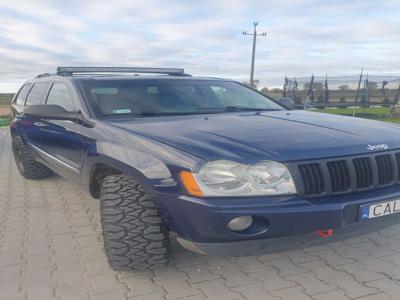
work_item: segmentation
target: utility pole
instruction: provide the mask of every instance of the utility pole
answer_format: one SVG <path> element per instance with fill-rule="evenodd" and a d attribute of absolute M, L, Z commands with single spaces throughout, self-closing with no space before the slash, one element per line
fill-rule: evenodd
<path fill-rule="evenodd" d="M 251 62 L 250 79 L 250 86 L 253 87 L 254 87 L 254 72 L 255 56 L 256 44 L 256 40 L 257 36 L 266 36 L 266 32 L 265 32 L 258 34 L 256 28 L 258 24 L 258 22 L 255 22 L 253 23 L 254 29 L 253 33 L 248 33 L 245 31 L 241 34 L 246 35 L 252 35 L 253 37 L 252 56 Z"/>
<path fill-rule="evenodd" d="M 358 83 L 358 85 L 356 93 L 355 102 L 357 106 L 359 95 L 360 90 L 361 86 L 361 83 L 363 75 L 363 69 L 362 67 Z"/>

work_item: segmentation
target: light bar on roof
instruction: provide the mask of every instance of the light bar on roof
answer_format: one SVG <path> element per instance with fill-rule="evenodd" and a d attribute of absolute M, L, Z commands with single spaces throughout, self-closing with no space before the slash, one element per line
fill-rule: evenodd
<path fill-rule="evenodd" d="M 131 67 L 57 67 L 57 74 L 61 74 L 86 73 L 103 73 L 101 72 L 108 73 L 146 73 L 167 74 L 184 74 L 184 69 L 176 68 L 153 68 Z"/>

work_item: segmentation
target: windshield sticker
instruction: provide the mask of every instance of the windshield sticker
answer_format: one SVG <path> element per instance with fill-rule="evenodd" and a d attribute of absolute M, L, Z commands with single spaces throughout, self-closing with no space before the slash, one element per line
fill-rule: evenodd
<path fill-rule="evenodd" d="M 125 114 L 133 112 L 130 110 L 132 109 L 115 109 L 117 110 L 113 110 L 113 114 Z"/>

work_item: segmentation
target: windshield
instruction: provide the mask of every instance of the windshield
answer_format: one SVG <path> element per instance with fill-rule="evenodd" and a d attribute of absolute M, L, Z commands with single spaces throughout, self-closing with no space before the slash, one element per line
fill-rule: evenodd
<path fill-rule="evenodd" d="M 82 80 L 82 85 L 94 111 L 98 117 L 117 116 L 150 116 L 216 113 L 235 111 L 285 110 L 281 106 L 264 96 L 235 82 L 214 80 L 196 80 L 184 79 L 180 80 L 162 79 L 116 80 Z"/>

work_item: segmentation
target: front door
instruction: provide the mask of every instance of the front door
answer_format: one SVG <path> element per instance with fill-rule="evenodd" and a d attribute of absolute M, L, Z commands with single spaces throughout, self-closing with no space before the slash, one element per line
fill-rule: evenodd
<path fill-rule="evenodd" d="M 35 128 L 36 134 L 30 137 L 29 142 L 36 153 L 59 174 L 76 180 L 86 157 L 86 152 L 92 140 L 81 133 L 86 131 L 83 125 L 77 124 L 71 121 L 57 120 L 45 120 L 41 119 L 33 122 Z M 76 111 L 77 109 L 75 105 L 70 91 L 66 84 L 61 82 L 57 82 L 52 84 L 48 93 L 46 104 L 55 104 L 61 106 L 68 111 Z"/>

